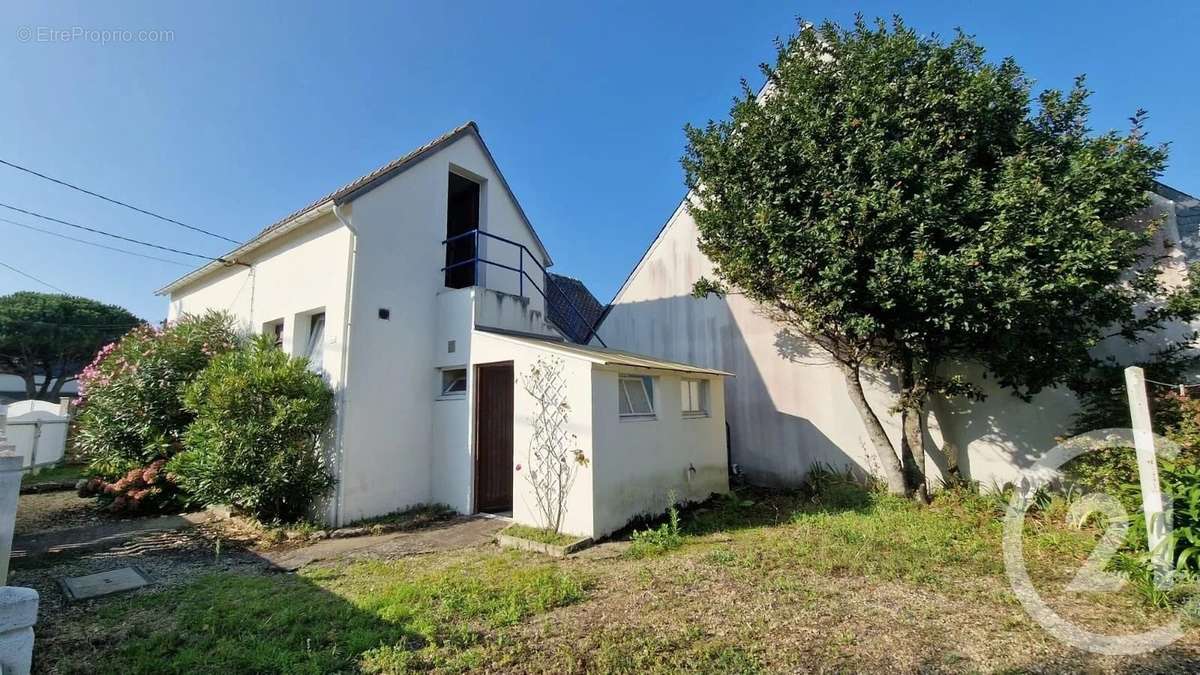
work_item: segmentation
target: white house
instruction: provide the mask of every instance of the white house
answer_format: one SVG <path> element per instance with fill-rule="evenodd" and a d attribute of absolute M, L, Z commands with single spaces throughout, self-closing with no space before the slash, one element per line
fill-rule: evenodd
<path fill-rule="evenodd" d="M 210 309 L 228 310 L 249 330 L 274 335 L 284 351 L 305 355 L 322 370 L 337 394 L 337 416 L 328 453 L 338 483 L 327 516 L 337 525 L 431 501 L 445 503 L 462 512 L 510 512 L 516 521 L 540 526 L 521 466 L 529 446 L 534 401 L 521 388 L 521 379 L 539 356 L 562 363 L 571 431 L 589 462 L 580 469 L 568 499 L 567 532 L 598 537 L 620 528 L 637 514 L 663 511 L 669 491 L 686 500 L 728 490 L 722 371 L 574 344 L 567 337 L 587 342 L 593 323 L 570 299 L 577 294 L 544 270 L 553 263 L 472 122 L 468 123 L 287 216 L 227 255 L 176 280 L 158 292 L 169 297 L 169 319 Z"/>
<path fill-rule="evenodd" d="M 732 460 L 755 484 L 794 485 L 817 463 L 872 472 L 875 455 L 859 416 L 849 399 L 842 375 L 820 349 L 784 332 L 741 295 L 700 299 L 691 297 L 692 284 L 702 276 L 712 277 L 712 263 L 697 249 L 698 230 L 684 200 L 671 216 L 614 297 L 598 329 L 610 346 L 733 372 L 726 395 Z M 1066 389 L 1046 390 L 1028 404 L 967 371 L 988 395 L 984 402 L 934 401 L 929 419 L 932 444 L 955 455 L 960 473 L 987 486 L 1006 484 L 1071 430 L 1077 399 Z M 1185 266 L 1200 246 L 1200 200 L 1160 184 L 1151 196 L 1152 205 L 1130 223 L 1144 223 L 1159 215 L 1162 222 L 1155 239 L 1156 252 L 1167 257 L 1162 263 L 1172 283 L 1183 283 Z M 881 419 L 895 447 L 900 447 L 900 416 L 889 411 L 894 402 L 889 379 L 879 375 L 864 382 L 871 405 Z M 936 479 L 946 470 L 945 454 L 926 457 Z M 1111 343 L 1101 346 L 1127 358 L 1131 355 L 1126 344 Z M 1142 356 L 1163 345 L 1149 340 L 1136 348 Z M 1191 327 L 1179 326 L 1166 333 L 1178 338 Z"/>

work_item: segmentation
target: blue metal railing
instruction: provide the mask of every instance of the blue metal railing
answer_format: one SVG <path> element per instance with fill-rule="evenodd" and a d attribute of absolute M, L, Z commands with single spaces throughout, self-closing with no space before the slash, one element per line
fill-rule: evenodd
<path fill-rule="evenodd" d="M 542 274 L 542 278 L 547 285 L 553 286 L 564 299 L 566 305 L 583 324 L 587 328 L 589 341 L 593 336 L 602 346 L 608 347 L 594 329 L 594 324 L 586 319 L 566 294 L 550 282 L 547 271 L 527 247 L 518 242 L 477 229 L 446 238 L 441 244 L 445 245 L 468 238 L 473 238 L 473 257 L 446 266 L 441 269 L 442 273 L 472 264 L 473 274 L 473 283 L 478 285 L 480 263 L 490 265 L 518 273 L 519 296 L 525 297 L 524 287 L 526 280 L 540 294 L 546 306 L 547 316 L 549 316 L 549 301 L 546 291 L 526 272 L 524 261 L 527 253 L 533 263 Z M 519 257 L 518 266 L 515 267 L 480 257 L 479 241 L 481 236 L 511 245 L 518 249 Z"/>

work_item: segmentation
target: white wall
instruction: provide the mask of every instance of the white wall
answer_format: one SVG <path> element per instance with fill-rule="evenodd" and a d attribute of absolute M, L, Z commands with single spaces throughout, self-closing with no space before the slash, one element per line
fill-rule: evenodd
<path fill-rule="evenodd" d="M 439 401 L 439 367 L 468 364 L 472 323 L 476 308 L 470 289 L 451 290 L 443 287 L 448 181 L 451 170 L 482 182 L 480 228 L 525 245 L 547 261 L 476 135 L 466 133 L 339 209 L 354 231 L 342 226 L 333 214 L 325 214 L 244 257 L 254 266 L 224 268 L 171 294 L 169 318 L 213 308 L 234 312 L 247 330 L 260 332 L 267 321 L 285 319 L 284 346 L 295 353 L 306 343 L 308 314 L 322 307 L 326 314 L 324 365 L 339 396 L 340 454 L 334 451 L 339 480 L 329 517 L 340 524 L 435 500 L 469 511 L 469 495 L 463 496 L 461 456 L 450 450 L 469 446 L 468 408 L 464 400 Z M 517 273 L 494 268 L 480 275 L 484 286 L 508 293 L 518 292 Z M 544 315 L 543 299 L 526 284 L 520 317 L 527 322 Z M 517 267 L 516 248 L 494 242 L 483 249 L 486 257 Z M 390 310 L 390 319 L 380 319 L 379 309 Z M 456 353 L 447 350 L 449 339 L 456 340 Z M 513 312 L 501 312 L 499 320 L 509 320 Z"/>
<path fill-rule="evenodd" d="M 760 313 L 755 305 L 738 295 L 700 300 L 690 297 L 692 284 L 703 275 L 712 276 L 712 264 L 698 251 L 696 225 L 683 206 L 679 207 L 617 298 L 599 333 L 609 346 L 728 371 L 736 375 L 727 383 L 726 402 L 731 430 L 732 461 L 740 465 L 752 482 L 770 485 L 795 485 L 815 462 L 870 471 L 879 466 L 863 425 L 848 396 L 841 373 L 820 349 L 783 331 Z M 973 478 L 987 484 L 1007 482 L 1068 430 L 1076 404 L 1070 394 L 1062 390 L 1046 391 L 1028 404 L 982 381 L 990 396 L 980 404 L 960 400 L 934 404 L 930 431 L 937 446 L 944 440 L 959 453 L 959 465 Z M 887 411 L 893 403 L 890 380 L 877 376 L 865 383 L 869 400 L 895 445 L 899 447 L 900 430 L 899 417 Z M 941 476 L 942 455 L 930 453 L 928 464 L 935 479 Z"/>
<path fill-rule="evenodd" d="M 640 514 L 657 515 L 665 511 L 672 491 L 677 501 L 701 501 L 716 493 L 728 493 L 728 475 L 725 436 L 725 409 L 722 377 L 677 374 L 669 371 L 652 371 L 605 366 L 594 369 L 592 380 L 592 425 L 596 452 L 593 458 L 594 492 L 594 536 L 601 536 L 622 528 Z M 621 372 L 654 377 L 655 419 L 622 419 L 618 411 L 618 379 Z M 709 392 L 709 413 L 707 417 L 685 418 L 681 411 L 681 381 L 684 377 L 707 380 Z"/>
<path fill-rule="evenodd" d="M 445 501 L 459 508 L 470 503 L 451 487 L 461 468 L 443 461 L 446 448 L 461 445 L 464 437 L 452 429 L 466 427 L 464 403 L 436 401 L 437 366 L 465 362 L 466 352 L 452 358 L 446 351 L 446 340 L 455 338 L 461 351 L 470 349 L 463 331 L 470 329 L 470 314 L 464 314 L 464 295 L 445 290 L 443 272 L 448 176 L 452 169 L 483 180 L 481 227 L 539 250 L 474 134 L 467 134 L 352 202 L 351 222 L 358 234 L 353 283 L 354 321 L 349 365 L 340 516 L 341 523 L 431 501 Z M 486 287 L 516 292 L 515 273 L 493 269 L 483 277 Z M 541 298 L 530 298 L 530 310 L 541 312 Z M 390 308 L 391 320 L 378 319 L 379 308 Z M 451 430 L 437 435 L 434 428 Z"/>
<path fill-rule="evenodd" d="M 341 366 L 345 317 L 346 284 L 351 235 L 332 215 L 326 215 L 315 222 L 277 239 L 248 255 L 244 261 L 252 266 L 231 266 L 172 293 L 167 318 L 173 320 L 184 314 L 199 314 L 211 309 L 227 311 L 237 316 L 241 329 L 251 333 L 262 333 L 264 323 L 282 319 L 284 323 L 284 350 L 293 354 L 302 353 L 308 337 L 310 314 L 322 311 L 326 314 L 323 365 L 333 387 L 338 388 L 342 380 Z"/>
<path fill-rule="evenodd" d="M 513 517 L 517 522 L 539 527 L 546 526 L 537 508 L 535 494 L 528 480 L 529 450 L 536 409 L 534 399 L 525 391 L 522 380 L 539 357 L 561 359 L 566 387 L 564 397 L 569 406 L 568 431 L 576 436 L 578 447 L 592 463 L 579 467 L 573 487 L 567 498 L 563 531 L 584 536 L 595 536 L 594 501 L 606 499 L 605 495 L 593 491 L 593 475 L 597 453 L 604 450 L 592 440 L 592 362 L 497 335 L 478 331 L 474 334 L 471 354 L 473 364 L 513 361 L 514 370 L 514 433 Z M 515 471 L 516 464 L 522 465 L 522 471 Z"/>

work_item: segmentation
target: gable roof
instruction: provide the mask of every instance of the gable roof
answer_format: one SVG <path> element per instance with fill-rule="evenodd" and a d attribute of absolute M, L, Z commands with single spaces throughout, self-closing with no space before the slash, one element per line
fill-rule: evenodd
<path fill-rule="evenodd" d="M 218 260 L 204 265 L 173 281 L 157 291 L 156 295 L 167 294 L 212 272 L 239 263 L 238 256 L 245 255 L 268 241 L 284 227 L 304 220 L 306 216 L 319 215 L 319 211 L 348 203 L 386 182 L 464 136 L 471 135 L 477 140 L 486 158 L 543 256 L 545 268 L 554 264 L 548 252 L 500 170 L 492 154 L 483 140 L 475 121 L 468 121 L 396 159 L 348 183 L 267 226 L 252 238 Z"/>
<path fill-rule="evenodd" d="M 580 344 L 586 344 L 590 341 L 599 320 L 604 311 L 604 307 L 579 279 L 547 272 L 547 279 L 549 290 L 546 305 L 547 318 L 573 342 Z"/>

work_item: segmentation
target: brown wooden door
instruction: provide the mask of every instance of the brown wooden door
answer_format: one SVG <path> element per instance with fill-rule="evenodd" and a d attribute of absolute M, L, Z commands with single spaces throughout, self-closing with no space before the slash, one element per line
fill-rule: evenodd
<path fill-rule="evenodd" d="M 503 512 L 512 510 L 513 480 L 513 404 L 514 388 L 513 363 L 503 363 L 479 365 L 476 370 L 475 402 L 476 416 L 476 464 L 475 477 L 476 510 L 480 512 Z"/>

